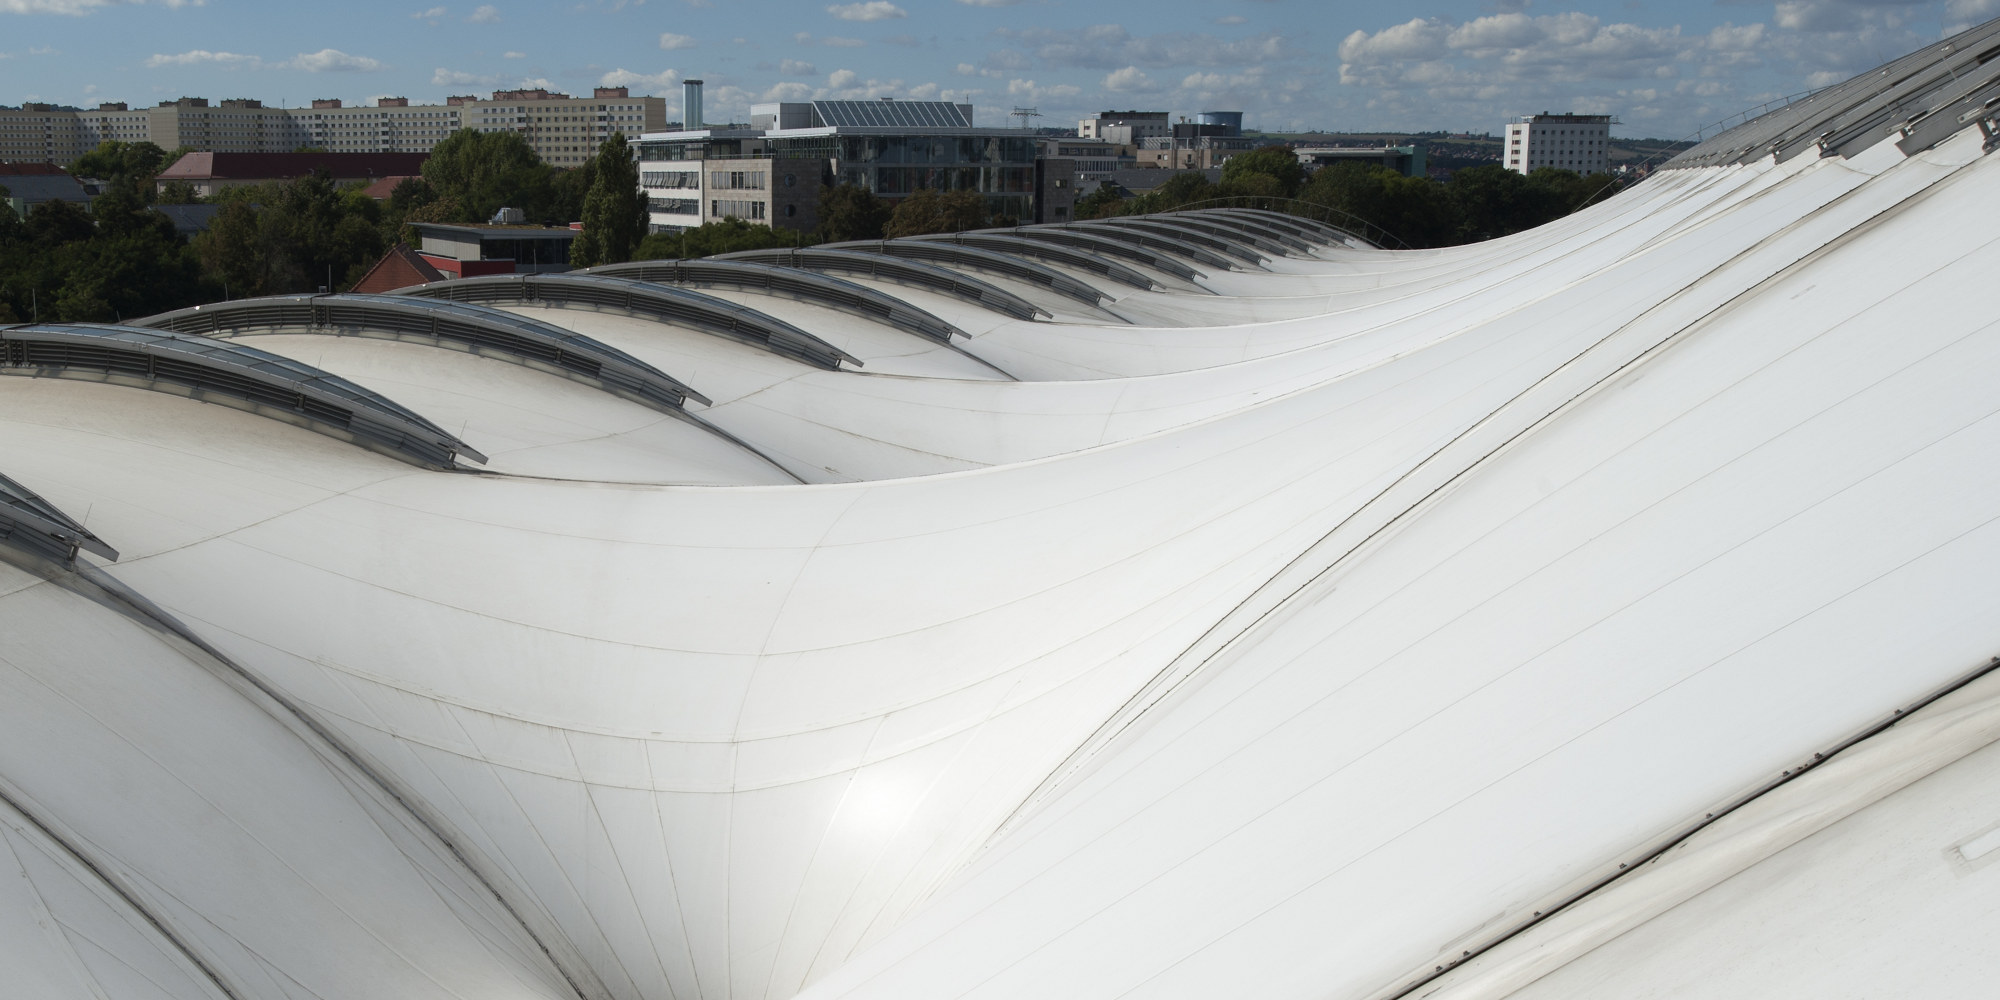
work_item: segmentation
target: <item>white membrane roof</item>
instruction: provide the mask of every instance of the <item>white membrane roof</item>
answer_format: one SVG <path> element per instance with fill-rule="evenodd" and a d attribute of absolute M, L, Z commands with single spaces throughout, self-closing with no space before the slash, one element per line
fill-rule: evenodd
<path fill-rule="evenodd" d="M 678 409 L 425 337 L 294 324 L 244 340 L 302 373 L 357 386 L 487 456 L 485 467 L 412 462 L 264 410 L 119 374 L 0 357 L 0 378 L 0 470 L 51 524 L 101 540 L 102 552 L 0 542 L 0 970 L 36 997 L 705 1000 L 1008 998 L 1311 998 L 1823 995 L 1844 982 L 1954 996 L 1988 980 L 2000 814 L 1976 794 L 1995 766 L 1992 677 L 1956 687 L 2000 654 L 2000 317 L 1993 309 L 2000 171 L 1980 116 L 1928 146 L 1901 130 L 1912 100 L 1958 109 L 1967 97 L 1925 83 L 1863 148 L 1760 158 L 1739 148 L 1791 130 L 1746 126 L 1611 199 L 1536 230 L 1464 248 L 1384 252 L 1339 238 L 1147 291 L 1073 272 L 1108 295 L 1097 311 L 1027 282 L 974 272 L 1045 311 L 1027 320 L 936 291 L 845 273 L 964 332 L 949 342 L 847 306 L 729 286 L 697 327 L 579 296 L 502 303 L 692 395 Z M 813 336 L 849 358 L 829 366 L 718 327 L 731 309 Z"/>

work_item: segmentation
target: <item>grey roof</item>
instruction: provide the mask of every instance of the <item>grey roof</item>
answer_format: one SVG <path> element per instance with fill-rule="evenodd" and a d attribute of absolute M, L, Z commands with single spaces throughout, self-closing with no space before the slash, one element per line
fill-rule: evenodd
<path fill-rule="evenodd" d="M 12 174 L 0 177 L 0 187 L 8 192 L 8 197 L 27 205 L 50 201 L 89 202 L 90 197 L 83 185 L 72 176 L 65 173 L 51 174 Z"/>
<path fill-rule="evenodd" d="M 580 382 L 660 410 L 679 410 L 690 396 L 705 404 L 710 400 L 648 363 L 587 336 L 551 324 L 498 309 L 469 303 L 378 294 L 295 294 L 232 301 L 192 307 L 133 321 L 135 325 L 224 338 L 262 333 L 294 332 L 387 339 L 455 349 L 521 365 Z"/>
<path fill-rule="evenodd" d="M 1181 170 L 1157 168 L 1121 168 L 1109 172 L 1107 178 L 1110 182 L 1135 194 L 1143 194 L 1158 188 L 1177 176 L 1187 173 L 1199 173 L 1210 183 L 1220 183 L 1222 168 L 1210 168 L 1198 170 Z"/>
<path fill-rule="evenodd" d="M 315 430 L 421 466 L 451 468 L 460 453 L 484 464 L 486 457 L 417 414 L 364 387 L 301 362 L 231 342 L 140 327 L 97 324 L 40 324 L 0 328 L 0 374 L 82 380 L 143 388 L 226 405 Z"/>
<path fill-rule="evenodd" d="M 184 236 L 190 236 L 208 229 L 223 206 L 212 204 L 187 204 L 185 205 L 156 205 L 152 207 L 167 217 L 173 224 L 177 232 Z"/>
<path fill-rule="evenodd" d="M 925 127 L 968 128 L 972 125 L 956 104 L 941 101 L 853 100 L 823 100 L 812 102 L 819 119 L 827 126 L 842 127 Z"/>

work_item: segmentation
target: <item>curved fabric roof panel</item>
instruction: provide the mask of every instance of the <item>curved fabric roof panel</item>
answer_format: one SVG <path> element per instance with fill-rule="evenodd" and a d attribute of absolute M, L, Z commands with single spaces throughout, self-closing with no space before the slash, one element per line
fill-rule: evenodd
<path fill-rule="evenodd" d="M 1266 233 L 1188 212 L 1169 212 L 1150 217 L 1190 227 L 1270 256 L 1283 257 L 1300 248 L 1293 245 L 1296 241 L 1287 241 Z"/>
<path fill-rule="evenodd" d="M 790 323 L 734 302 L 673 287 L 603 275 L 581 274 L 547 274 L 543 275 L 499 275 L 450 280 L 398 290 L 388 294 L 469 302 L 512 302 L 612 310 L 686 326 L 753 345 L 824 368 L 835 369 L 844 361 L 859 366 L 861 361 Z"/>
<path fill-rule="evenodd" d="M 1376 245 L 1345 229 L 1304 216 L 1299 216 L 1262 209 L 1240 208 L 1220 208 L 1211 211 L 1234 213 L 1261 220 L 1270 225 L 1297 230 L 1302 236 L 1320 241 L 1325 245 L 1347 246 L 1357 242 L 1372 249 Z"/>
<path fill-rule="evenodd" d="M 73 565 L 79 550 L 88 551 L 114 562 L 119 557 L 116 551 L 59 509 L 12 479 L 0 473 L 0 544 L 15 548 L 67 565 Z"/>
<path fill-rule="evenodd" d="M 144 388 L 222 404 L 289 422 L 424 466 L 450 468 L 461 455 L 482 463 L 486 458 L 459 439 L 377 393 L 303 363 L 235 343 L 142 328 L 92 324 L 43 324 L 0 328 L 0 374 L 93 381 Z"/>
<path fill-rule="evenodd" d="M 988 232 L 969 232 L 920 236 L 907 238 L 916 241 L 949 243 L 960 246 L 972 247 L 1017 257 L 1026 256 L 1051 261 L 1094 273 L 1142 290 L 1155 290 L 1159 285 L 1147 276 L 1097 256 L 1079 252 L 1024 238 L 1018 235 Z"/>
<path fill-rule="evenodd" d="M 1041 287 L 1092 306 L 1098 305 L 1106 298 L 1100 290 L 1051 268 L 1002 253 L 972 246 L 940 245 L 934 242 L 917 240 L 883 240 L 827 244 L 827 249 L 870 253 L 988 271 Z"/>
<path fill-rule="evenodd" d="M 694 287 L 727 287 L 778 295 L 843 310 L 946 343 L 955 335 L 964 338 L 967 334 L 948 322 L 924 310 L 865 285 L 806 270 L 744 261 L 705 258 L 701 259 L 637 261 L 599 266 L 574 272 Z"/>
<path fill-rule="evenodd" d="M 928 289 L 950 295 L 1018 319 L 1031 320 L 1050 316 L 1047 310 L 1021 297 L 989 283 L 948 269 L 917 261 L 897 259 L 849 250 L 809 248 L 805 249 L 774 249 L 741 251 L 718 255 L 712 259 L 749 261 L 819 271 L 858 274 Z"/>
<path fill-rule="evenodd" d="M 1225 210 L 1200 209 L 1164 213 L 1170 217 L 1185 219 L 1190 216 L 1198 217 L 1201 221 L 1214 224 L 1226 230 L 1257 238 L 1271 245 L 1280 253 L 1288 252 L 1309 253 L 1317 243 L 1301 237 L 1296 230 L 1274 226 L 1263 220 L 1232 213 Z"/>
<path fill-rule="evenodd" d="M 1205 275 L 1182 261 L 1120 239 L 1113 239 L 1080 231 L 1048 226 L 1025 226 L 1005 229 L 981 230 L 959 235 L 984 235 L 1009 236 L 1033 242 L 1089 251 L 1089 255 L 1111 256 L 1142 264 L 1172 276 L 1192 281 Z"/>
<path fill-rule="evenodd" d="M 146 914 L 244 996 L 533 1000 L 1387 1000 L 1564 1000 L 1635 996 L 1982 996 L 1999 976 L 1994 783 L 2000 780 L 2000 332 L 1990 291 L 2000 267 L 2000 160 L 1972 124 L 1911 155 L 1891 130 L 1854 157 L 1797 155 L 1662 171 L 1551 224 L 1482 243 L 1405 253 L 1346 248 L 1120 299 L 1159 323 L 984 321 L 963 349 L 1032 377 L 980 380 L 957 362 L 882 376 L 829 371 L 611 311 L 566 316 L 605 342 L 686 360 L 718 401 L 704 416 L 814 481 L 649 482 L 659 451 L 608 448 L 581 473 L 457 476 L 389 461 L 215 407 L 58 379 L 0 378 L 0 465 L 123 554 L 64 574 L 0 549 L 0 788 L 90 860 L 66 863 L 17 812 L 0 806 L 0 968 L 38 1000 L 216 1000 Z M 356 337 L 338 344 L 345 362 L 476 370 L 445 388 L 488 410 L 505 401 L 521 449 L 557 448 L 580 407 L 686 430 L 591 390 L 480 361 Z M 819 308 L 813 319 L 934 359 L 938 346 Z M 135 890 L 130 907 L 94 888 L 92 868 Z"/>
<path fill-rule="evenodd" d="M 1041 225 L 1032 229 L 1036 232 L 1070 231 L 1119 241 L 1176 256 L 1202 266 L 1226 271 L 1237 268 L 1239 264 L 1223 254 L 1199 245 L 1179 234 L 1163 234 L 1157 231 L 1127 226 L 1123 227 L 1106 225 L 1100 221 L 1088 221 Z"/>
<path fill-rule="evenodd" d="M 1182 239 L 1254 266 L 1260 266 L 1268 258 L 1247 240 L 1226 235 L 1216 227 L 1205 226 L 1193 221 L 1184 222 L 1171 217 L 1155 216 L 1123 216 L 1085 222 L 1077 225 L 1096 226 L 1113 230 L 1131 228 Z"/>
<path fill-rule="evenodd" d="M 302 294 L 238 300 L 193 307 L 133 321 L 127 324 L 223 338 L 258 333 L 293 332 L 368 337 L 449 347 L 522 365 L 577 381 L 655 408 L 679 411 L 690 396 L 706 405 L 710 400 L 653 366 L 591 338 L 533 318 L 470 303 L 386 295 L 352 294 L 316 295 Z"/>

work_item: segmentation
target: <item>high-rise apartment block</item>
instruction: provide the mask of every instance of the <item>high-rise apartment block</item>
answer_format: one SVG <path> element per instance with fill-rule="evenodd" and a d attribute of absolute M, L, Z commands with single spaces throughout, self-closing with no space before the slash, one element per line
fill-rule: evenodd
<path fill-rule="evenodd" d="M 1545 113 L 1514 118 L 1507 126 L 1504 166 L 1523 175 L 1543 167 L 1572 170 L 1582 174 L 1605 172 L 1608 168 L 1607 150 L 1609 125 L 1618 123 L 1618 119 L 1610 115 L 1555 114 Z"/>
<path fill-rule="evenodd" d="M 213 105 L 205 98 L 184 97 L 135 111 L 123 103 L 107 103 L 92 111 L 40 103 L 0 109 L 0 161 L 70 163 L 105 140 L 150 141 L 165 149 L 239 153 L 286 152 L 316 146 L 334 152 L 426 152 L 457 129 L 520 133 L 543 160 L 557 166 L 580 166 L 604 139 L 619 130 L 632 137 L 666 127 L 664 98 L 631 96 L 626 87 L 597 88 L 586 98 L 539 89 L 494 92 L 491 97 L 453 96 L 443 105 L 417 105 L 404 98 L 381 98 L 372 106 L 347 107 L 339 100 L 315 100 L 306 108 L 267 108 L 254 99 L 227 99 Z"/>

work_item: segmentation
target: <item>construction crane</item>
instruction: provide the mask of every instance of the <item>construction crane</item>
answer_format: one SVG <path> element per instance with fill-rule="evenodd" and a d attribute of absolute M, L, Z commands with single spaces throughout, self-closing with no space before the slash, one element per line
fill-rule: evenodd
<path fill-rule="evenodd" d="M 1010 113 L 1010 117 L 1021 119 L 1020 127 L 1024 130 L 1031 129 L 1031 119 L 1042 117 L 1037 108 L 1025 108 L 1016 106 Z"/>

